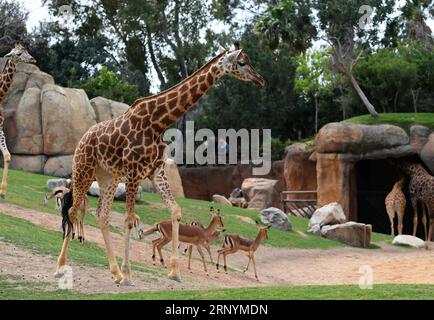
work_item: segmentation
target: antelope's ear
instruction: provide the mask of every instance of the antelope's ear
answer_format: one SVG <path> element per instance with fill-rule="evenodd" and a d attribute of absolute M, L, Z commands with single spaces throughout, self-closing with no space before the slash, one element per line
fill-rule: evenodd
<path fill-rule="evenodd" d="M 271 227 L 271 225 L 269 225 L 268 224 L 267 229 L 270 229 Z"/>
<path fill-rule="evenodd" d="M 210 210 L 211 211 L 215 210 L 214 209 L 211 205 Z"/>
<path fill-rule="evenodd" d="M 237 59 L 240 54 L 241 54 L 241 50 L 236 50 L 234 51 L 233 51 L 227 54 L 225 58 L 225 61 L 230 63 L 234 63 Z"/>

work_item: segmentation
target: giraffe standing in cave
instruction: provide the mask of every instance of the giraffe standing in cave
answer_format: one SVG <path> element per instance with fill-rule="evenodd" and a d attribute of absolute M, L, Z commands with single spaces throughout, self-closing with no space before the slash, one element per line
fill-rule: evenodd
<path fill-rule="evenodd" d="M 406 199 L 402 189 L 405 179 L 404 177 L 400 178 L 394 185 L 392 191 L 386 196 L 385 201 L 386 210 L 389 217 L 390 222 L 391 226 L 391 235 L 394 236 L 394 218 L 397 214 L 398 222 L 398 234 L 401 235 L 403 228 L 403 220 L 405 212 L 406 204 Z"/>
<path fill-rule="evenodd" d="M 5 54 L 6 61 L 3 69 L 0 74 L 0 103 L 4 100 L 8 93 L 13 81 L 16 71 L 16 67 L 20 62 L 27 63 L 35 63 L 36 61 L 27 51 L 22 45 L 18 44 L 6 55 Z M 5 198 L 7 186 L 7 180 L 9 164 L 11 160 L 11 156 L 6 144 L 6 141 L 3 128 L 4 120 L 3 112 L 3 108 L 0 108 L 0 147 L 3 157 L 4 166 L 2 179 L 0 191 L 0 198 Z"/>
<path fill-rule="evenodd" d="M 420 204 L 422 208 L 422 220 L 424 227 L 426 241 L 431 241 L 434 228 L 434 177 L 427 172 L 421 164 L 401 160 L 393 161 L 396 166 L 404 171 L 409 177 L 409 189 L 413 211 L 413 236 L 417 235 L 416 234 L 418 222 L 418 204 Z M 427 232 L 427 216 L 429 217 L 430 223 L 429 232 Z"/>
<path fill-rule="evenodd" d="M 72 238 L 71 227 L 75 222 L 77 213 L 83 198 L 96 176 L 100 189 L 100 195 L 96 212 L 96 216 L 104 238 L 111 272 L 116 278 L 115 282 L 124 285 L 132 285 L 129 259 L 130 235 L 132 228 L 138 224 L 138 217 L 134 212 L 136 192 L 140 181 L 147 177 L 153 180 L 157 190 L 171 213 L 173 239 L 169 278 L 180 281 L 180 275 L 178 263 L 179 225 L 181 210 L 171 193 L 164 169 L 166 145 L 163 140 L 163 132 L 191 108 L 222 76 L 227 75 L 261 86 L 265 86 L 265 81 L 253 68 L 248 57 L 236 45 L 235 50 L 221 52 L 193 74 L 173 87 L 156 95 L 137 99 L 128 110 L 117 118 L 94 125 L 81 139 L 75 151 L 72 172 L 72 201 L 64 204 L 69 207 L 69 230 L 65 238 L 57 264 L 56 276 L 62 276 L 69 243 Z M 126 208 L 124 228 L 124 242 L 123 261 L 120 270 L 116 260 L 109 229 L 109 224 L 114 193 L 121 177 L 126 177 Z"/>

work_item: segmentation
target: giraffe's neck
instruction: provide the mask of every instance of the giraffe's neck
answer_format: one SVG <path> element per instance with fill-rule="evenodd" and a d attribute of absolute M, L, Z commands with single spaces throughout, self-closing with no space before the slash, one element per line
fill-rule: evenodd
<path fill-rule="evenodd" d="M 148 116 L 146 126 L 150 126 L 156 135 L 160 135 L 169 127 L 173 124 L 183 115 L 191 109 L 198 101 L 202 97 L 211 89 L 223 74 L 222 59 L 223 61 L 223 53 L 218 55 L 189 77 L 173 87 L 161 93 L 151 97 L 140 99 L 133 104 L 131 115 Z"/>
<path fill-rule="evenodd" d="M 0 74 L 0 102 L 2 102 L 5 98 L 11 86 L 16 70 L 16 66 L 12 59 L 8 59 L 5 64 L 4 68 Z"/>

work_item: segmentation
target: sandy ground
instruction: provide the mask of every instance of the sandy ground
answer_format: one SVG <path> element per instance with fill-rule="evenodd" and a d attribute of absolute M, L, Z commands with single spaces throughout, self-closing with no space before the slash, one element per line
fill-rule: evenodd
<path fill-rule="evenodd" d="M 100 293 L 157 290 L 169 290 L 242 287 L 265 285 L 319 285 L 342 284 L 358 284 L 361 276 L 366 275 L 365 270 L 371 269 L 374 284 L 386 283 L 401 284 L 409 283 L 418 284 L 434 284 L 434 246 L 427 249 L 413 249 L 383 244 L 381 249 L 340 248 L 323 250 L 319 249 L 303 249 L 275 248 L 268 246 L 261 246 L 255 256 L 260 282 L 254 279 L 252 266 L 245 275 L 241 272 L 248 259 L 240 253 L 228 257 L 228 266 L 236 270 L 228 273 L 217 272 L 214 266 L 209 264 L 209 277 L 204 273 L 201 261 L 197 259 L 193 260 L 191 273 L 187 269 L 187 257 L 180 254 L 180 264 L 184 282 L 178 283 L 167 279 L 164 275 L 168 270 L 158 266 L 163 276 L 147 274 L 133 270 L 135 282 L 135 287 L 119 287 L 113 283 L 108 269 L 80 266 L 70 263 L 74 273 L 74 290 L 86 293 Z M 38 255 L 6 243 L 0 239 L 0 275 L 13 275 L 25 280 L 45 282 L 48 288 L 57 287 L 57 280 L 52 275 L 55 268 L 55 257 Z M 0 203 L 0 212 L 30 221 L 35 224 L 51 230 L 60 230 L 60 217 L 54 215 L 27 209 L 7 203 Z M 131 258 L 143 265 L 152 265 L 150 240 L 154 237 L 148 237 L 143 241 L 132 240 Z M 103 246 L 103 240 L 99 229 L 89 226 L 85 226 L 85 240 Z M 122 235 L 112 233 L 117 255 L 121 256 L 122 244 Z M 122 228 L 123 222 L 121 214 L 113 213 L 112 225 Z M 168 262 L 169 250 L 162 252 Z M 214 260 L 216 256 L 217 248 L 213 248 Z"/>

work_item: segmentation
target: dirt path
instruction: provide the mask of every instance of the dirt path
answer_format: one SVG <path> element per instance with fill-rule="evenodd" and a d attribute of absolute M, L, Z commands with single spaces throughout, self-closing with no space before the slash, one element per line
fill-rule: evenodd
<path fill-rule="evenodd" d="M 193 274 L 189 273 L 186 267 L 187 258 L 181 255 L 180 263 L 184 281 L 180 283 L 170 281 L 163 277 L 146 281 L 141 279 L 140 272 L 135 272 L 137 275 L 136 286 L 132 288 L 115 287 L 110 280 L 110 273 L 104 269 L 72 266 L 76 275 L 83 279 L 82 284 L 77 290 L 85 292 L 116 292 L 149 290 L 242 287 L 264 285 L 300 285 L 357 284 L 362 274 L 359 269 L 364 266 L 372 267 L 374 284 L 385 283 L 399 283 L 434 284 L 434 249 L 412 249 L 383 244 L 381 249 L 374 249 L 340 248 L 324 250 L 316 249 L 295 249 L 277 248 L 261 246 L 255 256 L 259 275 L 261 280 L 259 283 L 254 280 L 252 267 L 246 275 L 239 272 L 217 273 L 214 267 L 209 264 L 210 274 L 209 278 L 204 274 L 200 260 L 193 260 L 192 268 Z M 60 230 L 60 217 L 54 215 L 23 208 L 5 203 L 0 203 L 0 212 L 27 220 L 51 230 Z M 131 254 L 132 259 L 144 265 L 152 265 L 150 238 L 143 241 L 133 240 Z M 55 264 L 54 258 L 43 257 L 37 273 L 44 279 L 51 277 Z M 103 247 L 103 240 L 99 229 L 86 225 L 86 239 Z M 228 256 L 228 265 L 238 271 L 242 270 L 247 261 L 246 257 L 240 254 Z M 120 256 L 122 245 L 122 236 L 118 234 L 112 234 L 116 253 Z M 123 225 L 121 215 L 114 213 L 113 220 L 113 225 L 118 227 Z M 17 265 L 21 261 L 9 261 L 9 266 Z M 3 258 L 0 261 L 0 271 L 4 267 Z M 0 248 L 0 252 L 3 257 L 4 249 L 4 244 Z M 165 258 L 169 259 L 169 252 L 165 251 Z M 214 256 L 217 248 L 213 248 Z"/>

